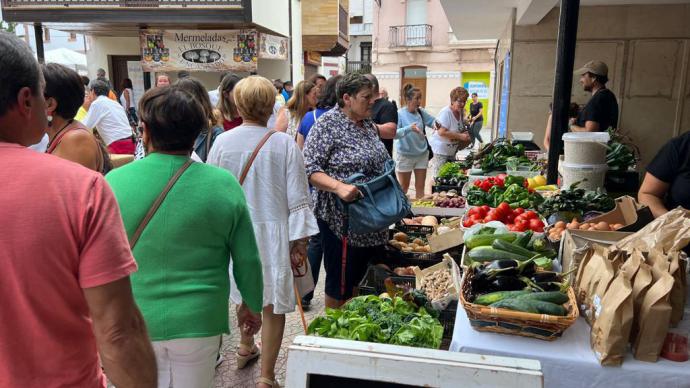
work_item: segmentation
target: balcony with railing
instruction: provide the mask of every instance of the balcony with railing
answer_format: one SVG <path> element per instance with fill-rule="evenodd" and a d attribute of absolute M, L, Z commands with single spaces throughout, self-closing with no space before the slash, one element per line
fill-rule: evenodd
<path fill-rule="evenodd" d="M 363 73 L 361 74 L 367 73 L 371 73 L 371 62 L 357 61 L 348 61 L 346 65 L 346 73 Z"/>
<path fill-rule="evenodd" d="M 389 30 L 389 48 L 394 49 L 423 48 L 427 48 L 432 46 L 432 26 L 427 24 L 422 24 L 418 25 L 391 26 Z"/>

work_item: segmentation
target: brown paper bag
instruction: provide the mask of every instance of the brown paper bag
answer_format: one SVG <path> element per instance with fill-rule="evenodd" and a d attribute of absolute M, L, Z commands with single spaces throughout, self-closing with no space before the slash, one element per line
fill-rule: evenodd
<path fill-rule="evenodd" d="M 625 355 L 630 335 L 633 317 L 633 311 L 632 288 L 627 273 L 620 270 L 617 276 L 611 284 L 603 298 L 599 301 L 595 301 L 594 310 L 595 321 L 592 327 L 590 340 L 592 348 L 601 365 L 620 365 Z"/>
<path fill-rule="evenodd" d="M 612 249 L 626 250 L 630 252 L 635 248 L 637 248 L 644 252 L 649 252 L 653 247 L 666 252 L 682 250 L 690 241 L 690 210 L 683 209 L 681 206 L 656 219 L 637 232 L 624 238 L 616 243 L 612 245 Z"/>
<path fill-rule="evenodd" d="M 642 253 L 638 250 L 634 250 L 624 262 L 620 267 L 620 271 L 624 271 L 628 274 L 628 278 L 632 280 L 631 281 L 634 285 L 634 280 L 637 273 L 641 264 L 646 261 Z"/>
<path fill-rule="evenodd" d="M 647 257 L 647 261 L 651 266 L 660 270 L 664 272 L 668 272 L 670 267 L 670 260 L 669 256 L 665 254 L 661 251 L 655 248 L 653 248 L 648 251 Z"/>
<path fill-rule="evenodd" d="M 610 254 L 607 249 L 602 246 L 595 244 L 593 247 L 594 250 L 591 257 L 584 270 L 578 290 L 578 298 L 580 309 L 582 314 L 590 325 L 594 323 L 594 318 L 592 308 L 592 304 L 595 297 L 601 299 L 604 295 L 609 285 L 614 278 L 616 273 L 613 261 L 609 260 Z"/>
<path fill-rule="evenodd" d="M 576 293 L 576 295 L 579 294 L 580 285 L 582 281 L 584 273 L 593 255 L 594 251 L 593 247 L 589 246 L 588 250 L 586 251 L 579 264 L 576 276 L 574 280 L 573 287 Z M 579 296 L 578 299 L 579 301 Z"/>
<path fill-rule="evenodd" d="M 669 256 L 670 260 L 669 273 L 674 279 L 674 284 L 670 294 L 670 300 L 672 311 L 670 323 L 672 327 L 676 327 L 683 317 L 684 309 L 686 303 L 687 289 L 685 266 L 685 260 L 680 259 L 681 253 L 676 251 L 670 253 Z"/>
<path fill-rule="evenodd" d="M 634 316 L 630 339 L 630 342 L 633 343 L 636 336 L 639 331 L 640 321 L 639 323 L 640 314 L 639 314 L 641 306 L 647 291 L 651 285 L 653 280 L 652 273 L 652 267 L 645 263 L 641 263 L 638 271 L 632 284 L 632 291 L 634 311 Z M 639 251 L 635 250 L 639 253 Z"/>
<path fill-rule="evenodd" d="M 668 330 L 671 317 L 672 309 L 669 299 L 669 295 L 673 287 L 674 281 L 673 277 L 668 273 L 653 267 L 652 272 L 654 282 L 647 292 L 645 296 L 640 309 L 639 324 L 639 331 L 635 337 L 633 344 L 633 354 L 636 359 L 651 362 L 656 362 L 661 351 Z"/>

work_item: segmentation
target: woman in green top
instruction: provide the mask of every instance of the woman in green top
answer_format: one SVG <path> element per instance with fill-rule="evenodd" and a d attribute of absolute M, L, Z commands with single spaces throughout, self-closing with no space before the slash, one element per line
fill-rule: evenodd
<path fill-rule="evenodd" d="M 263 284 L 262 267 L 250 217 L 242 189 L 235 178 L 227 171 L 200 163 L 192 163 L 171 189 L 141 235 L 132 252 L 140 269 L 131 277 L 134 296 L 144 316 L 157 358 L 159 387 L 168 387 L 172 381 L 176 387 L 210 387 L 213 381 L 215 364 L 223 333 L 228 333 L 229 261 L 232 256 L 234 278 L 243 300 L 238 316 L 240 326 L 247 332 L 257 333 L 261 325 Z M 130 240 L 146 213 L 172 177 L 189 160 L 194 142 L 207 121 L 202 108 L 191 94 L 174 85 L 149 90 L 142 98 L 139 109 L 143 130 L 143 140 L 149 156 L 113 171 L 106 177 L 115 193 Z"/>

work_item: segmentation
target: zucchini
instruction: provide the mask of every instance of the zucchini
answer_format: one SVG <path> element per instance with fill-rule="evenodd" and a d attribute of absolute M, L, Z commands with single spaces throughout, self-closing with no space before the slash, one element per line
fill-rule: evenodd
<path fill-rule="evenodd" d="M 537 308 L 532 304 L 530 300 L 514 298 L 504 299 L 495 303 L 491 304 L 490 307 L 502 308 L 516 311 L 532 313 L 538 314 L 539 312 Z"/>
<path fill-rule="evenodd" d="M 471 260 L 476 261 L 484 262 L 485 261 L 491 261 L 503 259 L 511 259 L 521 261 L 525 261 L 524 256 L 500 250 L 495 249 L 490 246 L 480 246 L 470 250 L 467 255 Z"/>
<path fill-rule="evenodd" d="M 533 292 L 524 294 L 516 295 L 516 297 L 523 299 L 537 300 L 542 301 L 553 303 L 559 305 L 566 303 L 569 299 L 567 294 L 557 291 L 551 291 L 547 292 Z"/>
<path fill-rule="evenodd" d="M 497 234 L 486 235 L 476 234 L 470 237 L 464 241 L 465 246 L 470 250 L 482 246 L 489 246 L 496 240 L 503 240 L 509 242 L 511 242 L 515 240 L 517 236 L 513 233 L 501 233 Z"/>
<path fill-rule="evenodd" d="M 520 246 L 506 242 L 502 240 L 496 240 L 492 243 L 492 247 L 495 249 L 512 253 L 523 257 L 523 261 L 531 258 L 540 254 L 536 253 L 528 250 Z"/>
<path fill-rule="evenodd" d="M 526 312 L 530 313 L 551 315 L 560 316 L 565 316 L 567 312 L 565 308 L 559 305 L 553 303 L 517 297 L 515 298 L 504 299 L 498 302 L 491 304 L 490 307 L 504 308 L 516 311 Z"/>
<path fill-rule="evenodd" d="M 532 293 L 529 291 L 521 290 L 519 291 L 504 291 L 494 292 L 478 296 L 473 303 L 483 305 L 489 305 L 505 299 L 517 297 L 522 295 L 523 296 Z"/>
<path fill-rule="evenodd" d="M 524 232 L 513 241 L 512 244 L 519 246 L 525 249 L 531 240 L 533 233 L 530 229 L 529 231 Z"/>

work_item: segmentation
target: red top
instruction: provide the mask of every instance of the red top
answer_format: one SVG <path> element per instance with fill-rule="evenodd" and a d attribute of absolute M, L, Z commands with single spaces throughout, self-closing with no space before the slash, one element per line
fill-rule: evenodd
<path fill-rule="evenodd" d="M 223 120 L 223 127 L 225 131 L 229 130 L 241 125 L 243 122 L 242 118 L 238 116 L 237 118 L 236 118 L 231 121 L 229 121 L 226 119 Z"/>
<path fill-rule="evenodd" d="M 0 190 L 0 218 L 4 225 L 0 239 L 0 265 L 2 269 L 0 318 L 0 387 L 106 387 L 106 380 L 101 370 L 88 307 L 82 289 L 105 285 L 127 276 L 138 268 L 131 253 L 117 202 L 106 181 L 100 174 L 54 156 L 35 152 L 18 145 L 0 142 L 0 182 L 13 182 L 6 189 Z"/>

